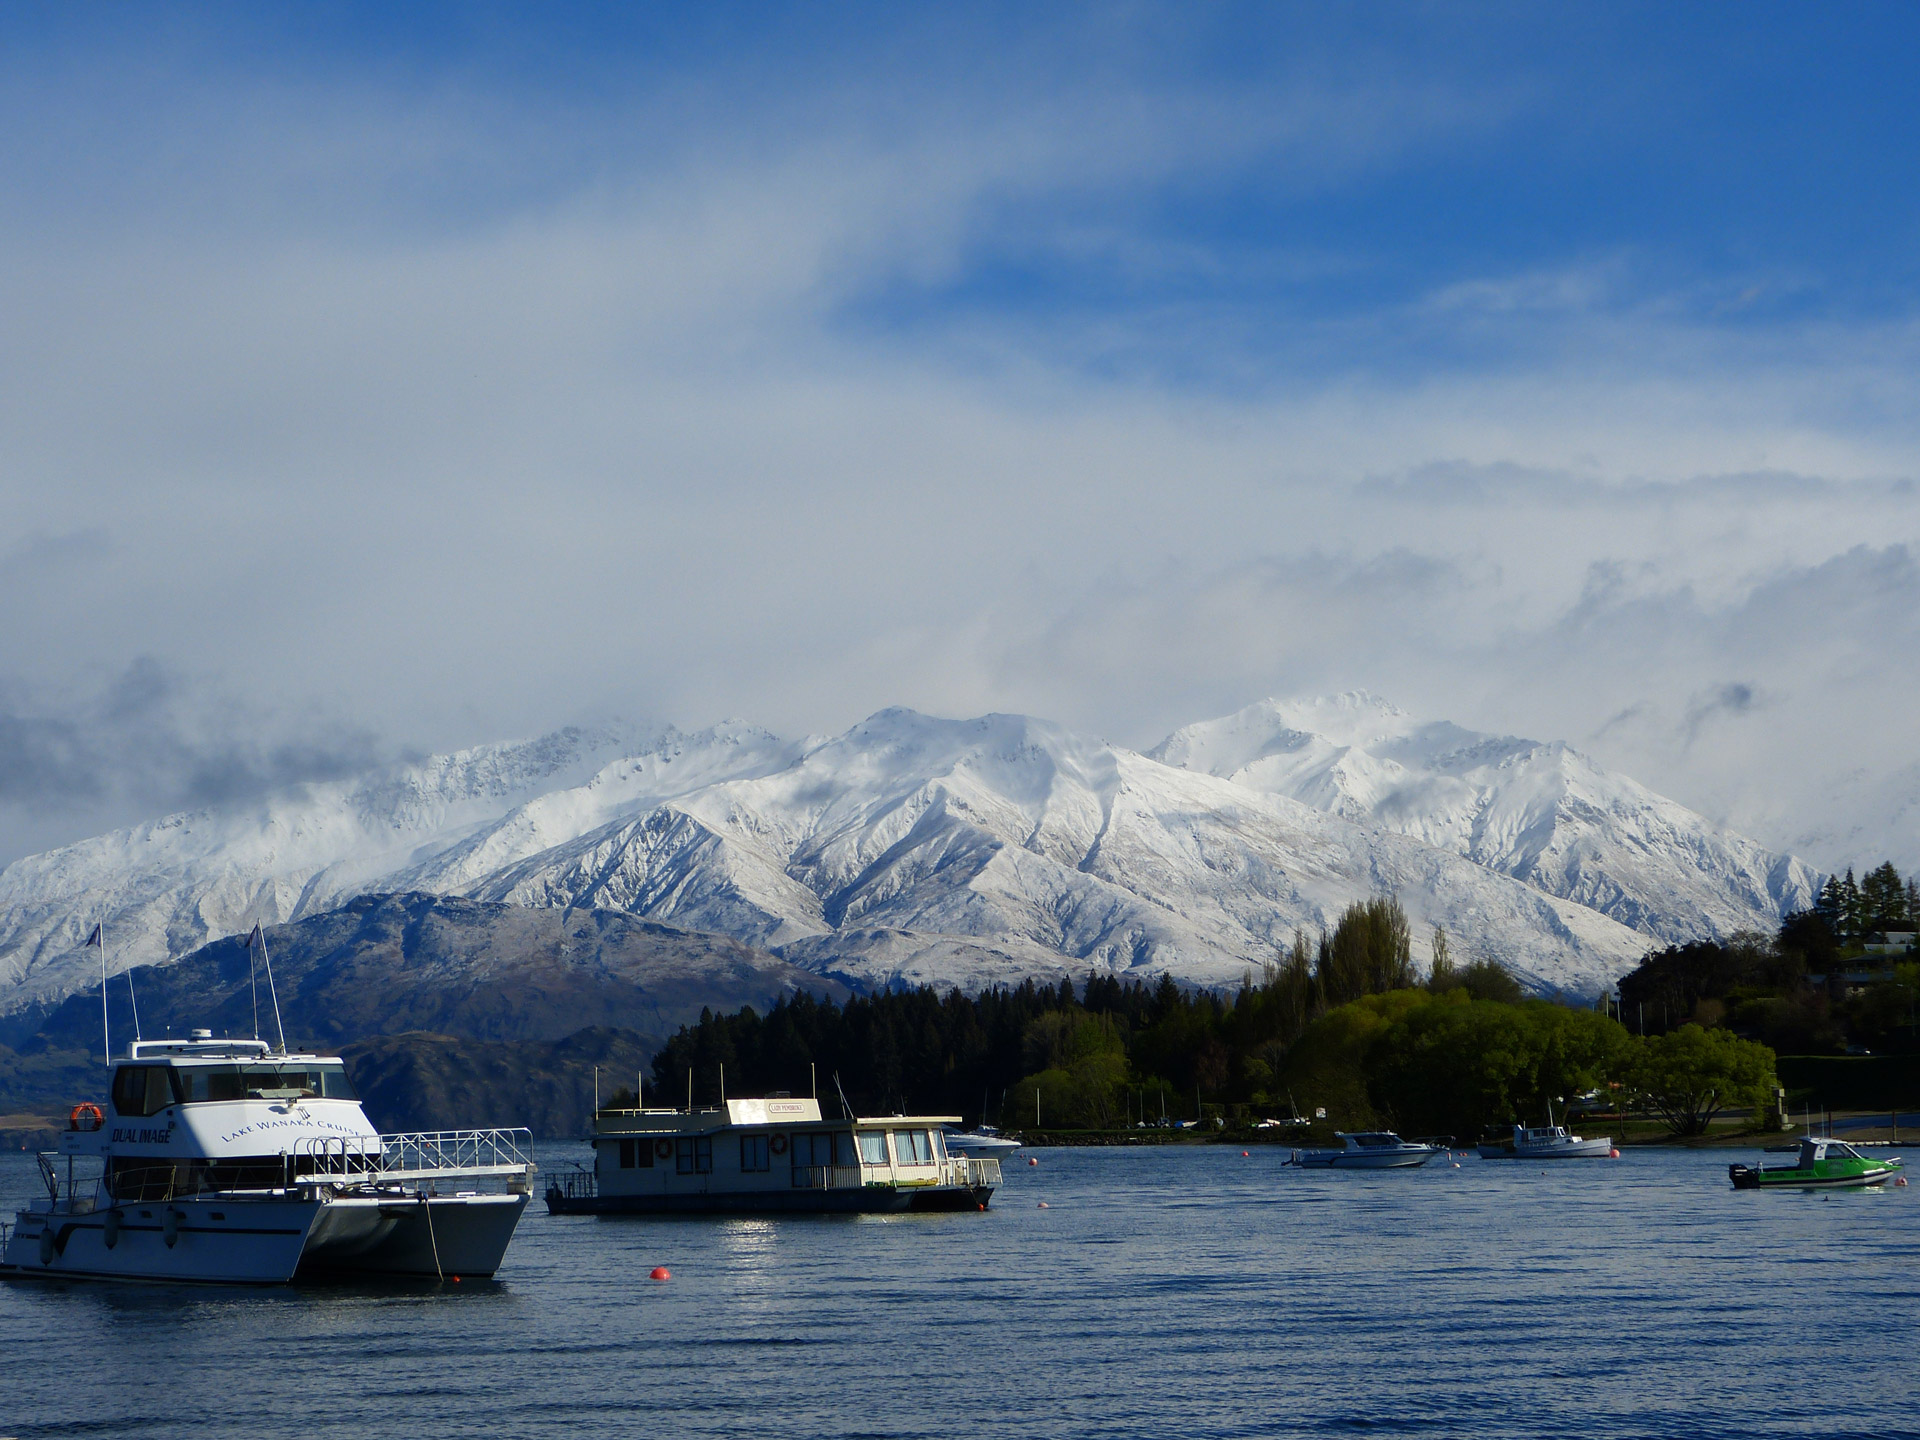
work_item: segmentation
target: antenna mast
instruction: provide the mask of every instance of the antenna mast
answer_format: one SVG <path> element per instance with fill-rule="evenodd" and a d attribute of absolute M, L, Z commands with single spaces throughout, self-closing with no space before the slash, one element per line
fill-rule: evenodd
<path fill-rule="evenodd" d="M 279 1038 L 279 1052 L 284 1055 L 287 1051 L 284 1028 L 271 969 L 270 957 L 261 926 L 257 922 L 249 938 L 248 947 L 251 977 L 253 970 L 253 950 L 256 943 L 259 949 L 261 967 L 265 971 L 269 984 L 270 997 Z M 255 1029 L 255 1038 L 259 1038 L 258 1025 L 257 980 L 254 985 Z"/>

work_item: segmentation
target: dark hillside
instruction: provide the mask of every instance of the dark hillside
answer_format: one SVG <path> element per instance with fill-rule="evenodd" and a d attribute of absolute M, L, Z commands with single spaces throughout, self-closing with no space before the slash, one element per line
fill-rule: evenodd
<path fill-rule="evenodd" d="M 564 1117 L 591 1107 L 592 1046 L 564 1049 L 585 1027 L 621 1037 L 606 1061 L 631 1075 L 655 1046 L 707 1009 L 768 1008 L 803 991 L 844 1000 L 845 987 L 724 936 L 681 930 L 617 911 L 523 907 L 417 894 L 360 897 L 339 909 L 265 931 L 289 1046 L 358 1053 L 386 1077 L 409 1049 L 420 1051 L 421 1096 L 435 1095 L 463 1116 L 480 1114 L 462 1096 L 501 1093 L 483 1069 L 495 1065 L 537 1087 L 526 1101 L 486 1108 L 492 1124 L 532 1106 L 541 1116 Z M 70 997 L 33 1025 L 14 1027 L 12 1048 L 0 1047 L 0 1130 L 26 1130 L 32 1117 L 64 1116 L 73 1103 L 103 1088 L 100 997 L 96 989 Z M 244 938 L 229 936 L 170 964 L 132 971 L 143 1035 L 182 1035 L 196 1026 L 243 1037 L 255 1034 L 254 992 Z M 406 1099 L 383 1078 L 377 1087 L 394 1112 L 427 1129 L 479 1121 L 436 1117 L 425 1099 Z M 114 976 L 109 989 L 116 1052 L 133 1033 L 125 976 Z M 260 1036 L 275 1036 L 265 975 L 258 982 Z M 382 1048 L 369 1042 L 404 1035 L 407 1042 Z M 572 1067 L 585 1055 L 585 1092 Z M 465 1042 L 490 1042 L 455 1052 L 447 1047 Z M 513 1060 L 513 1044 L 534 1046 Z"/>

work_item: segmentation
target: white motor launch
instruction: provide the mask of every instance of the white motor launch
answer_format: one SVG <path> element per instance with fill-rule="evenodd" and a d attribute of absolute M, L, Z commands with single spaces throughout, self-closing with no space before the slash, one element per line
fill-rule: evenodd
<path fill-rule="evenodd" d="M 258 1039 L 218 1039 L 198 1030 L 187 1040 L 136 1041 L 111 1066 L 108 1104 L 77 1104 L 57 1149 L 39 1156 L 45 1189 L 5 1227 L 2 1274 L 268 1284 L 317 1275 L 485 1277 L 496 1271 L 527 1203 L 534 1169 L 529 1133 L 521 1129 L 382 1135 L 367 1120 L 339 1057 L 277 1050 Z"/>

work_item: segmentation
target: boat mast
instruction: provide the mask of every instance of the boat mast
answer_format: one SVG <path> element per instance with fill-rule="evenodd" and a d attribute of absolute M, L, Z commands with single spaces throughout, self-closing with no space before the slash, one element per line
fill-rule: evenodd
<path fill-rule="evenodd" d="M 82 947 L 97 946 L 101 952 L 102 976 L 103 1063 L 111 1066 L 111 1052 L 108 1001 L 108 977 L 106 951 L 104 945 L 103 924 L 96 924 Z"/>

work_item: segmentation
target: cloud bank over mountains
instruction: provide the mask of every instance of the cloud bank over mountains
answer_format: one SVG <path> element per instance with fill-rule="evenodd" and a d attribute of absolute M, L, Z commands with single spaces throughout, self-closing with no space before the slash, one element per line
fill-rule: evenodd
<path fill-rule="evenodd" d="M 461 10 L 359 29 L 315 17 L 11 15 L 0 21 L 0 321 L 13 341 L 0 356 L 0 860 L 154 813 L 608 714 L 759 717 L 783 734 L 834 733 L 879 708 L 1046 714 L 1140 750 L 1198 714 L 1228 714 L 1260 696 L 1366 688 L 1481 730 L 1564 736 L 1611 767 L 1817 865 L 1920 860 L 1912 655 L 1919 621 L 1914 196 L 1885 178 L 1915 143 L 1910 39 L 1865 19 L 1806 25 L 1780 14 L 1737 53 L 1687 15 L 1405 12 L 1391 28 L 1313 7 L 769 18 L 750 36 L 710 15 L 604 17 L 592 32 Z M 165 701 L 119 699 L 138 677 L 159 678 Z"/>

